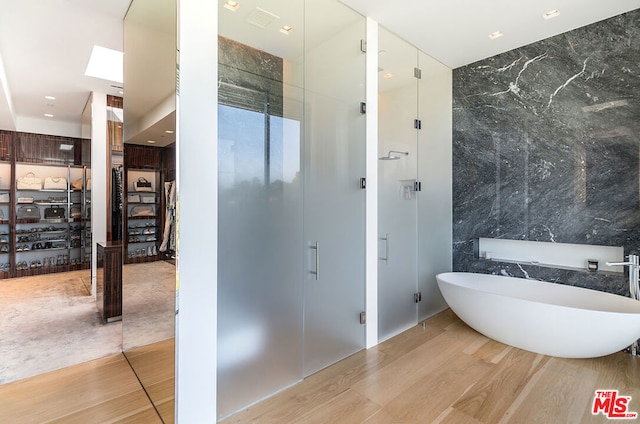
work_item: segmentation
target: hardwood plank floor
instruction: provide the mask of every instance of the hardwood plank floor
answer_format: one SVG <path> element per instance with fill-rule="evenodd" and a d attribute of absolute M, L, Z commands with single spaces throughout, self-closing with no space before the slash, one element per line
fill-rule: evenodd
<path fill-rule="evenodd" d="M 622 353 L 591 359 L 564 359 L 545 356 L 517 349 L 486 338 L 462 323 L 449 309 L 426 321 L 426 327 L 417 326 L 367 351 L 363 351 L 309 377 L 300 383 L 223 421 L 222 424 L 243 423 L 347 423 L 351 424 L 436 423 L 492 424 L 501 423 L 552 423 L 567 424 L 611 422 L 604 416 L 590 414 L 595 391 L 605 389 L 619 390 L 620 395 L 631 396 L 630 411 L 640 412 L 640 358 Z"/>
<path fill-rule="evenodd" d="M 417 326 L 371 349 L 360 352 L 307 378 L 295 386 L 226 419 L 222 423 L 346 423 L 350 424 L 437 423 L 493 424 L 498 423 L 610 423 L 606 416 L 590 414 L 595 390 L 618 390 L 621 396 L 631 396 L 630 411 L 640 412 L 640 358 L 622 353 L 591 359 L 562 359 L 540 355 L 510 347 L 486 338 L 462 323 L 451 311 L 447 310 L 426 322 L 426 327 Z M 122 354 L 0 386 L 0 423 L 162 423 Z M 168 410 L 173 403 L 170 377 L 151 366 L 145 370 Z M 167 359 L 173 345 L 167 341 L 165 353 L 157 356 L 158 362 Z M 151 354 L 142 348 L 130 360 Z"/>
<path fill-rule="evenodd" d="M 162 423 L 139 382 L 123 355 L 119 354 L 39 375 L 0 386 L 0 423 L 14 424 L 71 423 L 85 424 L 92 423 L 125 423 L 148 424 Z"/>
<path fill-rule="evenodd" d="M 174 358 L 175 354 L 175 339 L 172 338 L 167 340 L 141 347 L 125 352 L 125 356 L 133 368 L 139 380 L 144 386 L 149 397 L 153 402 L 157 409 L 165 424 L 174 424 L 175 372 Z"/>

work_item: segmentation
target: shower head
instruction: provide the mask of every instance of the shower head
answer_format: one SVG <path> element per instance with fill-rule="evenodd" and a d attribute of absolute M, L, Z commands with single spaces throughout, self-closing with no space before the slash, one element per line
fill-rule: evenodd
<path fill-rule="evenodd" d="M 406 152 L 396 151 L 390 150 L 387 156 L 380 157 L 379 160 L 397 160 L 401 158 L 401 156 L 408 156 L 410 152 Z"/>

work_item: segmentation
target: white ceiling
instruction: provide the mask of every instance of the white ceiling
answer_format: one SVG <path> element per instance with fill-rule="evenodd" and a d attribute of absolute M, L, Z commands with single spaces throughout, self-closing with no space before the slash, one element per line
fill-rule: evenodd
<path fill-rule="evenodd" d="M 95 91 L 118 95 L 120 90 L 110 86 L 120 84 L 85 76 L 84 72 L 94 44 L 117 50 L 122 50 L 122 21 L 131 0 L 0 0 L 0 51 L 7 83 L 0 93 L 0 129 L 19 129 L 25 126 L 47 127 L 48 121 L 77 127 L 81 121 L 81 114 L 90 92 Z M 55 102 L 45 99 L 45 95 L 56 96 Z M 44 113 L 54 114 L 54 118 L 45 118 Z M 13 109 L 13 117 L 7 113 Z"/>
<path fill-rule="evenodd" d="M 476 1 L 462 0 L 443 0 L 439 1 L 417 0 L 390 1 L 386 0 L 340 0 L 345 4 L 364 15 L 372 18 L 391 31 L 410 42 L 424 52 L 451 68 L 456 68 L 577 28 L 639 8 L 640 0 L 543 0 L 529 1 L 495 0 Z M 560 16 L 545 21 L 542 15 L 553 10 L 560 10 Z M 492 41 L 488 35 L 500 30 L 504 35 Z"/>
<path fill-rule="evenodd" d="M 92 46 L 96 44 L 113 49 L 122 50 L 122 22 L 131 0 L 0 0 L 0 81 L 0 129 L 24 130 L 41 124 L 43 129 L 49 122 L 58 124 L 56 131 L 62 135 L 70 128 L 80 125 L 81 115 L 90 91 L 119 95 L 118 83 L 83 76 Z M 452 0 L 433 2 L 425 0 L 406 0 L 399 2 L 384 0 L 340 0 L 361 14 L 367 15 L 449 67 L 455 68 L 582 26 L 608 18 L 640 7 L 640 0 L 543 0 L 524 2 L 505 0 L 470 1 Z M 560 17 L 545 21 L 541 15 L 553 9 L 560 9 Z M 495 40 L 489 39 L 488 34 L 501 30 L 505 35 Z M 56 101 L 45 100 L 44 95 L 55 95 Z M 45 113 L 53 113 L 55 118 L 44 118 Z M 327 27 L 334 24 L 327 19 Z"/>

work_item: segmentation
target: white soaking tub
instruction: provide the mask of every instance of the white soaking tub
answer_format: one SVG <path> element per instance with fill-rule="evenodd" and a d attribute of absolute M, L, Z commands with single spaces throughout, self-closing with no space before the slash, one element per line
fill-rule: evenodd
<path fill-rule="evenodd" d="M 494 275 L 458 272 L 437 274 L 438 285 L 444 298 L 452 310 L 468 325 L 488 337 L 511 346 L 551 356 L 571 358 L 582 358 L 604 356 L 624 349 L 640 338 L 640 302 L 627 297 L 593 290 L 546 282 Z"/>

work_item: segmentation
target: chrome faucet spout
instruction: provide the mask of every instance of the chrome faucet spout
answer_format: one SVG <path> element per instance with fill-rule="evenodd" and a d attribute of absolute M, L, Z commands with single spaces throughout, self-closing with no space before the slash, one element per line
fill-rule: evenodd
<path fill-rule="evenodd" d="M 606 262 L 607 265 L 612 266 L 629 266 L 628 276 L 629 280 L 629 289 L 631 298 L 640 301 L 640 256 L 636 255 L 627 255 L 628 262 Z M 635 341 L 630 348 L 631 354 L 635 356 L 640 352 L 640 341 Z"/>
<path fill-rule="evenodd" d="M 637 265 L 632 262 L 606 262 L 606 265 L 609 266 L 630 266 Z"/>

